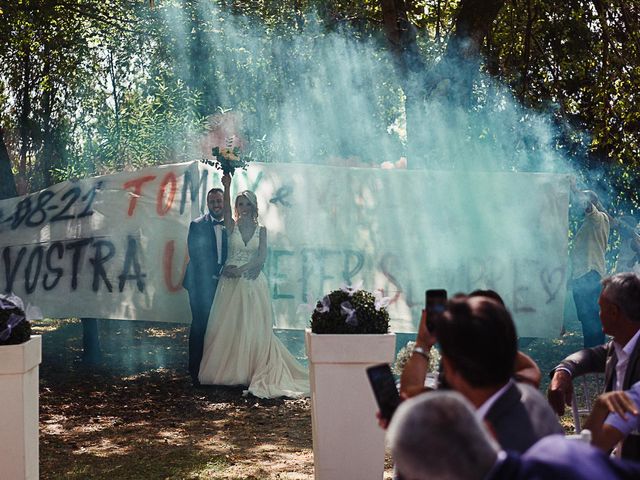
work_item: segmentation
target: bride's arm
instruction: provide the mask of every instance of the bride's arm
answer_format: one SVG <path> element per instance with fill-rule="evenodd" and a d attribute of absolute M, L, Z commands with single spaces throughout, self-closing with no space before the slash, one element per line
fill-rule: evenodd
<path fill-rule="evenodd" d="M 267 233 L 265 227 L 259 227 L 259 247 L 257 252 L 247 263 L 239 267 L 238 270 L 243 274 L 249 278 L 255 279 L 258 275 L 262 268 L 266 259 L 267 253 Z"/>
<path fill-rule="evenodd" d="M 223 214 L 224 224 L 228 234 L 231 234 L 234 228 L 235 223 L 232 217 L 230 194 L 231 175 L 225 174 L 222 178 L 222 183 L 224 188 L 223 197 Z M 238 268 L 234 265 L 229 264 L 224 266 L 222 271 L 222 275 L 228 277 L 237 277 L 241 276 L 242 272 L 238 272 Z"/>
<path fill-rule="evenodd" d="M 225 228 L 228 230 L 228 234 L 231 234 L 235 225 L 232 215 L 230 195 L 230 189 L 231 177 L 228 173 L 222 176 L 222 183 L 224 187 L 223 200 L 223 215 Z"/>

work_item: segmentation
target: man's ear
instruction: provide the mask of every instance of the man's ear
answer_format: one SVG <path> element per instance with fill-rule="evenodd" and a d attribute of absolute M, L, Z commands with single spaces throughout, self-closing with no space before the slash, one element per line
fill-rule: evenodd
<path fill-rule="evenodd" d="M 610 307 L 612 311 L 613 314 L 617 320 L 621 320 L 619 319 L 625 320 L 626 318 L 622 311 L 618 305 L 612 302 L 611 303 Z"/>

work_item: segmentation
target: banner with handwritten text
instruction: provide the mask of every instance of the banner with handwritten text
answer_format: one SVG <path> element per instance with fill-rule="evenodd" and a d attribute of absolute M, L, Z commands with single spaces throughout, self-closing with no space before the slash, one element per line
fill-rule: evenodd
<path fill-rule="evenodd" d="M 254 164 L 234 176 L 233 193 L 249 188 L 257 193 L 261 223 L 267 227 L 269 253 L 265 269 L 271 286 L 276 327 L 305 328 L 315 301 L 332 289 L 361 282 L 367 290 L 379 290 L 389 298 L 393 331 L 415 331 L 426 288 L 447 288 L 451 294 L 481 288 L 497 289 L 514 315 L 520 336 L 556 336 L 561 329 L 567 271 L 568 177 L 563 175 L 520 173 L 472 173 L 346 168 L 296 164 Z M 187 261 L 186 238 L 189 223 L 206 209 L 206 191 L 220 184 L 220 172 L 198 161 L 61 183 L 40 192 L 0 202 L 0 290 L 13 292 L 40 307 L 47 317 L 90 317 L 188 323 L 190 318 L 187 295 L 180 285 Z"/>

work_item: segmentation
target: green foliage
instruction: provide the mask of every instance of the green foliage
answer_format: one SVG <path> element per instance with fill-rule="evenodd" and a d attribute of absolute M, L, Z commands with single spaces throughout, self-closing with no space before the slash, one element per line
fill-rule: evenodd
<path fill-rule="evenodd" d="M 608 199 L 613 211 L 640 211 L 640 179 L 637 172 L 640 165 L 640 104 L 636 99 L 640 72 L 640 8 L 637 3 L 626 0 L 615 0 L 608 2 L 593 2 L 586 0 L 555 2 L 548 0 L 522 0 L 505 3 L 488 42 L 486 52 L 495 74 L 507 81 L 522 103 L 539 111 L 552 114 L 558 127 L 557 146 L 558 152 L 572 159 L 584 178 L 584 185 L 616 193 Z M 600 171 L 599 179 L 594 181 L 594 171 Z"/>
<path fill-rule="evenodd" d="M 358 290 L 352 293 L 344 290 L 335 290 L 327 295 L 322 302 L 318 302 L 316 309 L 312 312 L 311 325 L 312 333 L 325 334 L 384 334 L 389 332 L 389 315 L 385 307 L 376 307 L 375 297 L 370 293 L 363 290 Z M 355 316 L 349 319 L 349 314 L 352 309 Z"/>
<path fill-rule="evenodd" d="M 429 129 L 408 117 L 406 85 L 395 74 L 387 52 L 394 49 L 385 36 L 384 2 L 347 0 L 170 0 L 154 3 L 119 0 L 85 0 L 62 4 L 55 0 L 2 2 L 0 22 L 0 118 L 14 171 L 30 181 L 31 191 L 69 177 L 78 177 L 200 157 L 195 145 L 208 117 L 223 108 L 242 112 L 245 132 L 254 158 L 264 161 L 304 158 L 308 163 L 331 156 L 360 158 L 363 164 L 376 161 L 364 146 L 378 140 L 375 150 L 407 154 L 407 131 Z M 518 0 L 504 3 L 482 46 L 486 61 L 481 68 L 510 87 L 510 91 L 496 93 L 496 85 L 479 76 L 473 82 L 467 107 L 468 125 L 458 126 L 460 142 L 477 142 L 484 148 L 499 146 L 505 137 L 516 138 L 513 154 L 494 167 L 501 169 L 522 169 L 521 159 L 562 157 L 572 159 L 586 186 L 614 193 L 608 200 L 613 212 L 640 210 L 640 103 L 636 99 L 640 77 L 640 6 L 628 0 L 554 2 L 550 0 Z M 465 1 L 417 0 L 404 2 L 407 20 L 415 31 L 419 64 L 429 70 L 447 55 L 447 46 Z M 297 121 L 308 110 L 319 110 L 317 105 L 296 104 L 296 94 L 314 80 L 321 92 L 332 91 L 336 98 L 331 112 L 339 126 L 334 130 L 310 117 L 302 127 L 315 141 L 299 152 L 283 137 L 273 137 L 274 127 L 281 127 L 283 107 Z M 331 67 L 338 58 L 326 58 L 318 45 L 334 32 L 375 48 L 364 51 L 384 80 L 366 84 L 366 71 L 338 66 L 324 78 L 311 79 L 315 63 Z M 367 128 L 361 128 L 354 112 L 342 112 L 340 76 L 355 78 L 372 99 Z M 534 133 L 538 127 L 538 114 L 551 115 L 556 127 L 549 151 L 541 152 Z M 520 124 L 511 120 L 515 113 L 500 106 L 511 93 L 525 106 Z M 444 158 L 447 151 L 428 150 L 431 159 Z M 496 120 L 491 127 L 482 120 L 488 116 Z M 431 168 L 443 166 L 430 159 Z"/>

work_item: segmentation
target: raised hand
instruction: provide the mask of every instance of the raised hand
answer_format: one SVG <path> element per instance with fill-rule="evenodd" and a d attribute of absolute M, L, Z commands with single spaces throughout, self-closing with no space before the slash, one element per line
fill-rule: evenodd
<path fill-rule="evenodd" d="M 227 173 L 225 173 L 222 178 L 221 181 L 225 189 L 228 189 L 231 183 L 231 176 Z"/>
<path fill-rule="evenodd" d="M 427 317 L 427 313 L 425 309 L 423 309 L 416 339 L 416 345 L 426 349 L 427 351 L 437 342 L 437 338 L 433 333 L 428 330 L 426 323 Z"/>

